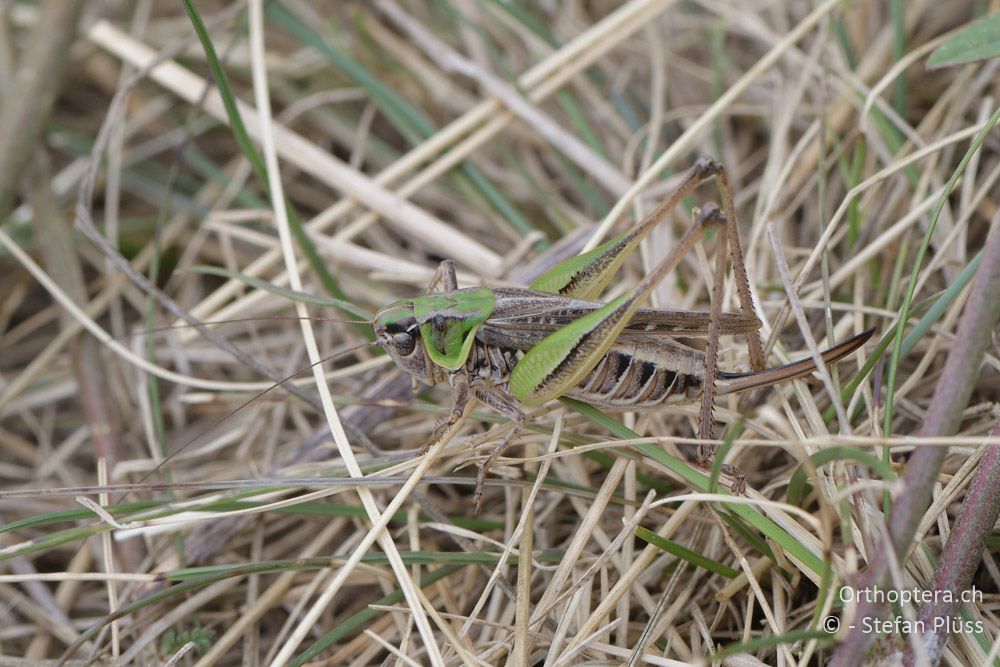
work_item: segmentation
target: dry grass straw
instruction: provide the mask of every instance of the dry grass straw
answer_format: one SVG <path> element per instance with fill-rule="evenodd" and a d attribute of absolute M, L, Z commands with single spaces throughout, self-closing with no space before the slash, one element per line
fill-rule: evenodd
<path fill-rule="evenodd" d="M 529 427 L 492 473 L 483 516 L 471 516 L 473 466 L 510 427 L 479 405 L 425 457 L 413 457 L 449 406 L 445 387 L 411 394 L 408 381 L 368 347 L 360 326 L 328 319 L 344 316 L 246 283 L 189 270 L 206 264 L 314 295 L 327 289 L 293 237 L 297 218 L 345 297 L 367 311 L 422 290 L 442 257 L 456 260 L 461 284 L 519 284 L 598 241 L 623 219 L 649 210 L 697 155 L 711 154 L 724 164 L 735 187 L 748 268 L 771 364 L 816 351 L 872 325 L 888 336 L 928 217 L 970 141 L 995 107 L 996 62 L 928 72 L 921 63 L 974 3 L 905 3 L 904 23 L 895 25 L 883 2 L 686 3 L 639 0 L 617 6 L 564 2 L 554 14 L 532 3 L 332 3 L 320 9 L 292 0 L 267 6 L 257 0 L 202 15 L 267 177 L 260 179 L 235 141 L 223 94 L 206 84 L 207 58 L 181 5 L 136 3 L 125 15 L 102 16 L 105 5 L 87 3 L 67 74 L 46 129 L 48 162 L 12 186 L 20 196 L 0 231 L 5 275 L 0 294 L 0 434 L 3 511 L 0 653 L 32 662 L 97 655 L 119 664 L 287 664 L 686 664 L 735 646 L 729 664 L 813 664 L 832 655 L 822 618 L 845 615 L 835 591 L 862 571 L 884 531 L 883 495 L 900 489 L 884 472 L 901 467 L 916 445 L 951 446 L 912 554 L 894 574 L 897 586 L 927 585 L 997 413 L 997 352 L 991 347 L 955 437 L 915 439 L 964 304 L 975 257 L 997 215 L 998 146 L 988 137 L 941 214 L 915 294 L 914 325 L 937 305 L 938 315 L 901 361 L 891 434 L 883 432 L 882 360 L 853 393 L 841 395 L 874 345 L 813 379 L 717 402 L 718 421 L 743 426 L 726 458 L 747 471 L 749 491 L 742 500 L 693 491 L 671 462 L 693 451 L 697 404 L 620 417 L 643 440 L 609 432 L 556 403 L 529 413 Z M 91 246 L 68 235 L 80 186 L 88 215 L 172 300 L 257 360 L 279 378 L 313 367 L 296 381 L 323 413 L 271 386 L 150 302 Z M 713 256 L 707 243 L 656 293 L 662 307 L 707 310 Z M 997 635 L 995 596 L 965 609 L 984 630 L 953 635 L 943 655 L 947 664 L 983 664 Z M 627 290 L 659 258 L 689 218 L 680 210 L 610 289 Z M 0 41 L 20 46 L 45 15 L 19 4 L 0 9 Z M 56 220 L 72 257 L 59 262 L 44 254 L 39 215 Z M 997 592 L 996 544 L 990 544 L 973 584 Z M 727 337 L 720 351 L 721 368 L 745 368 L 742 340 Z M 9 69 L 0 73 L 0 99 L 16 85 Z M 101 345 L 81 355 L 83 330 Z M 724 307 L 735 308 L 735 288 L 728 279 Z M 75 265 L 83 285 L 55 269 Z"/>

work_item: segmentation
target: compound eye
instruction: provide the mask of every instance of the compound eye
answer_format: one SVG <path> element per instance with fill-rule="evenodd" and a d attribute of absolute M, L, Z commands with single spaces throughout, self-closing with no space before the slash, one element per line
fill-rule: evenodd
<path fill-rule="evenodd" d="M 393 346 L 400 355 L 407 356 L 414 352 L 415 346 L 415 341 L 413 336 L 408 333 L 394 333 L 392 337 Z"/>

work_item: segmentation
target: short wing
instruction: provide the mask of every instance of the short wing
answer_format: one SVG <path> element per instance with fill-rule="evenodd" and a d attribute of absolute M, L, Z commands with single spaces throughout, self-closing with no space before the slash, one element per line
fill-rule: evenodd
<path fill-rule="evenodd" d="M 488 344 L 503 344 L 523 350 L 528 350 L 548 335 L 604 305 L 603 303 L 568 298 L 543 292 L 509 288 L 495 289 L 496 303 L 492 316 L 482 325 L 478 337 Z M 677 311 L 653 309 L 639 309 L 619 337 L 621 341 L 646 340 L 660 336 L 692 336 L 708 334 L 710 313 L 698 311 Z M 720 328 L 722 335 L 744 334 L 756 330 L 761 325 L 757 317 L 731 313 L 721 313 Z"/>
<path fill-rule="evenodd" d="M 496 291 L 496 306 L 492 315 L 480 328 L 476 335 L 483 342 L 527 351 L 553 332 L 601 307 L 602 303 L 568 298 L 541 292 L 501 288 Z M 619 338 L 623 342 L 634 341 L 643 345 L 663 346 L 673 352 L 689 352 L 700 358 L 701 351 L 689 349 L 673 338 L 707 333 L 710 314 L 705 312 L 644 309 L 637 312 Z M 754 372 L 718 372 L 718 391 L 720 395 L 805 377 L 816 370 L 815 361 L 811 356 L 784 365 Z M 860 349 L 874 333 L 873 327 L 820 353 L 825 364 L 831 364 Z M 729 335 L 751 332 L 759 327 L 759 319 L 739 314 L 723 313 L 721 320 L 722 333 Z"/>

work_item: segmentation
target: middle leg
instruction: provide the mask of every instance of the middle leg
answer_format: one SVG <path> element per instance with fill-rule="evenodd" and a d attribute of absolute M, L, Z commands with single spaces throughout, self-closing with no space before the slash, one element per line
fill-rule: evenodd
<path fill-rule="evenodd" d="M 723 292 L 727 261 L 727 246 L 731 238 L 726 234 L 720 234 L 719 245 L 716 251 L 716 265 L 711 297 L 711 304 L 707 346 L 705 360 L 699 429 L 699 442 L 696 460 L 699 466 L 711 468 L 715 454 L 715 446 L 706 442 L 714 439 L 714 403 L 718 370 L 718 355 L 720 339 L 720 326 Z M 715 204 L 707 204 L 696 214 L 706 226 L 710 224 L 721 227 L 731 227 L 724 214 Z M 732 491 L 737 494 L 742 494 L 745 489 L 745 474 L 734 466 L 723 464 L 722 471 L 733 478 Z M 757 338 L 755 329 L 748 337 Z"/>
<path fill-rule="evenodd" d="M 522 428 L 525 420 L 525 416 L 518 406 L 516 399 L 502 387 L 497 385 L 487 386 L 481 378 L 474 378 L 471 387 L 473 395 L 482 402 L 494 410 L 508 417 L 512 423 L 512 427 L 484 461 L 478 465 L 476 487 L 474 497 L 474 510 L 477 515 L 481 509 L 484 483 L 489 470 L 498 457 L 509 447 L 513 439 Z"/>

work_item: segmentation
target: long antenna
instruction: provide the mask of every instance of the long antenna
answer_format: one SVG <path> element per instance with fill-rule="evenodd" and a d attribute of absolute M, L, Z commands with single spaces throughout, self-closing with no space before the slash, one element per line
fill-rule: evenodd
<path fill-rule="evenodd" d="M 351 324 L 372 324 L 371 320 L 357 320 L 321 317 L 317 316 L 302 317 L 296 316 L 274 315 L 270 316 L 260 316 L 219 320 L 210 320 L 202 321 L 201 325 L 220 325 L 234 323 L 258 323 L 262 321 L 298 321 L 305 320 L 325 322 L 333 322 Z M 128 340 L 164 332 L 195 328 L 189 324 L 175 324 L 138 330 L 116 337 L 115 340 Z"/>
<path fill-rule="evenodd" d="M 142 484 L 155 474 L 166 464 L 189 447 L 255 401 L 277 388 L 281 387 L 298 376 L 310 370 L 315 366 L 347 355 L 375 344 L 373 341 L 356 345 L 324 358 L 315 363 L 300 368 L 252 397 L 241 404 L 232 411 L 219 419 L 180 446 L 176 451 L 172 452 L 141 478 L 137 484 Z M 300 396 L 301 392 L 295 392 L 295 396 Z"/>

